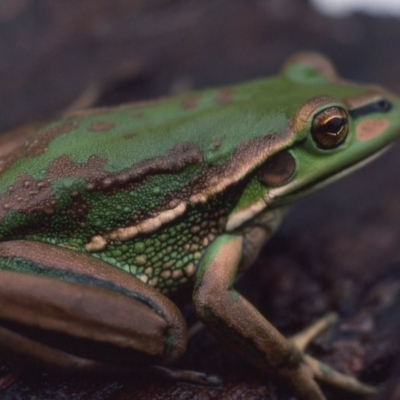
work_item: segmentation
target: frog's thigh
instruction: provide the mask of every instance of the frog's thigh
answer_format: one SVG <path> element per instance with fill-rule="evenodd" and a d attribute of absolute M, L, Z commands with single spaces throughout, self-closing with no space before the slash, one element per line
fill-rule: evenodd
<path fill-rule="evenodd" d="M 6 350 L 16 351 L 42 361 L 60 366 L 85 369 L 102 368 L 103 364 L 135 364 L 142 362 L 157 362 L 163 357 L 174 358 L 180 356 L 186 348 L 186 325 L 180 312 L 172 302 L 155 290 L 127 273 L 91 257 L 52 245 L 27 241 L 9 241 L 0 244 L 0 346 Z"/>
<path fill-rule="evenodd" d="M 282 336 L 258 311 L 233 288 L 242 252 L 242 237 L 232 235 L 225 235 L 214 241 L 203 258 L 196 275 L 196 285 L 194 293 L 194 303 L 198 314 L 205 324 L 209 327 L 226 342 L 257 366 L 284 379 L 292 388 L 300 398 L 311 400 L 320 400 L 325 399 L 320 389 L 313 379 L 312 372 L 306 364 L 302 362 L 302 358 L 300 354 L 289 341 Z"/>

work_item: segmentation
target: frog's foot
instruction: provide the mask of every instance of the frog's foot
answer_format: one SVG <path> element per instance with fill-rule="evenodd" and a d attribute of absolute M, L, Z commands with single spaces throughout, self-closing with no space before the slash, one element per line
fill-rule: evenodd
<path fill-rule="evenodd" d="M 377 389 L 369 385 L 364 384 L 352 376 L 341 373 L 323 363 L 308 355 L 304 355 L 304 360 L 311 370 L 315 378 L 321 381 L 351 392 L 362 395 L 369 395 L 377 393 Z M 334 313 L 329 313 L 301 332 L 293 336 L 289 340 L 297 349 L 303 353 L 311 341 L 329 327 L 335 324 L 339 317 Z"/>
<path fill-rule="evenodd" d="M 150 369 L 156 374 L 166 379 L 174 381 L 181 381 L 203 385 L 212 386 L 216 386 L 221 384 L 222 380 L 218 377 L 214 375 L 208 375 L 204 373 L 196 371 L 188 370 L 174 370 L 166 367 L 160 366 L 151 366 Z"/>

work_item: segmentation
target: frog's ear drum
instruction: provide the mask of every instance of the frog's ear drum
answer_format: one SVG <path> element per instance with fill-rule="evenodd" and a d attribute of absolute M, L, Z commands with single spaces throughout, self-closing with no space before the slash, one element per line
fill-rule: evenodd
<path fill-rule="evenodd" d="M 262 165 L 259 171 L 259 178 L 261 182 L 268 186 L 275 187 L 280 186 L 286 183 L 291 180 L 294 175 L 296 171 L 296 162 L 292 154 L 288 151 L 281 151 L 270 158 Z"/>
<path fill-rule="evenodd" d="M 282 70 L 282 74 L 294 81 L 304 82 L 305 81 L 315 81 L 319 80 L 333 82 L 338 82 L 340 79 L 332 63 L 325 57 L 318 53 L 312 52 L 303 52 L 294 55 L 287 60 L 283 66 Z"/>

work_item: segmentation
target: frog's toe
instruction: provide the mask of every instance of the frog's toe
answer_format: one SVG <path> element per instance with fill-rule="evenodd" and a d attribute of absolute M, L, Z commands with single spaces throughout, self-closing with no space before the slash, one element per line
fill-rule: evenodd
<path fill-rule="evenodd" d="M 378 393 L 378 389 L 372 386 L 365 384 L 361 382 L 357 379 L 352 376 L 344 374 L 336 370 L 312 357 L 308 355 L 304 355 L 304 359 L 308 366 L 310 367 L 315 378 L 321 381 L 353 393 L 361 395 L 370 395 Z"/>
<path fill-rule="evenodd" d="M 338 320 L 338 315 L 335 313 L 328 313 L 319 319 L 314 323 L 302 331 L 288 339 L 291 340 L 290 341 L 299 351 L 303 352 L 311 342 L 325 330 L 336 323 Z"/>
<path fill-rule="evenodd" d="M 341 373 L 308 355 L 303 354 L 303 358 L 305 362 L 311 370 L 314 378 L 345 390 L 362 395 L 370 395 L 376 393 L 377 389 L 361 382 L 352 376 Z M 289 339 L 296 349 L 302 353 L 303 353 L 312 340 L 313 340 L 325 330 L 336 323 L 338 321 L 338 317 L 336 313 L 328 313 L 313 324 Z"/>

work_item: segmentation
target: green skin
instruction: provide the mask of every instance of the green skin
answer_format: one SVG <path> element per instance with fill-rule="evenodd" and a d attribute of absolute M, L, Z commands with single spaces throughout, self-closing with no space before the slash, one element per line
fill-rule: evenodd
<path fill-rule="evenodd" d="M 387 146 L 400 135 L 400 101 L 380 88 L 352 84 L 340 80 L 327 60 L 315 54 L 303 54 L 291 59 L 279 75 L 221 89 L 212 89 L 153 102 L 79 112 L 30 132 L 5 136 L 0 143 L 0 298 L 4 305 L 0 311 L 0 342 L 4 350 L 21 353 L 44 363 L 81 370 L 140 369 L 180 356 L 186 347 L 186 325 L 177 307 L 163 295 L 180 290 L 183 286 L 194 285 L 193 300 L 200 319 L 258 367 L 287 381 L 301 399 L 325 399 L 314 378 L 329 380 L 321 365 L 304 356 L 296 341 L 287 340 L 232 288 L 237 275 L 252 264 L 262 246 L 277 227 L 287 204 L 346 173 Z M 333 145 L 337 132 L 326 132 L 328 146 L 315 136 L 316 116 L 330 109 L 343 110 L 347 119 L 345 137 Z M 332 383 L 362 393 L 371 389 L 341 376 Z"/>

